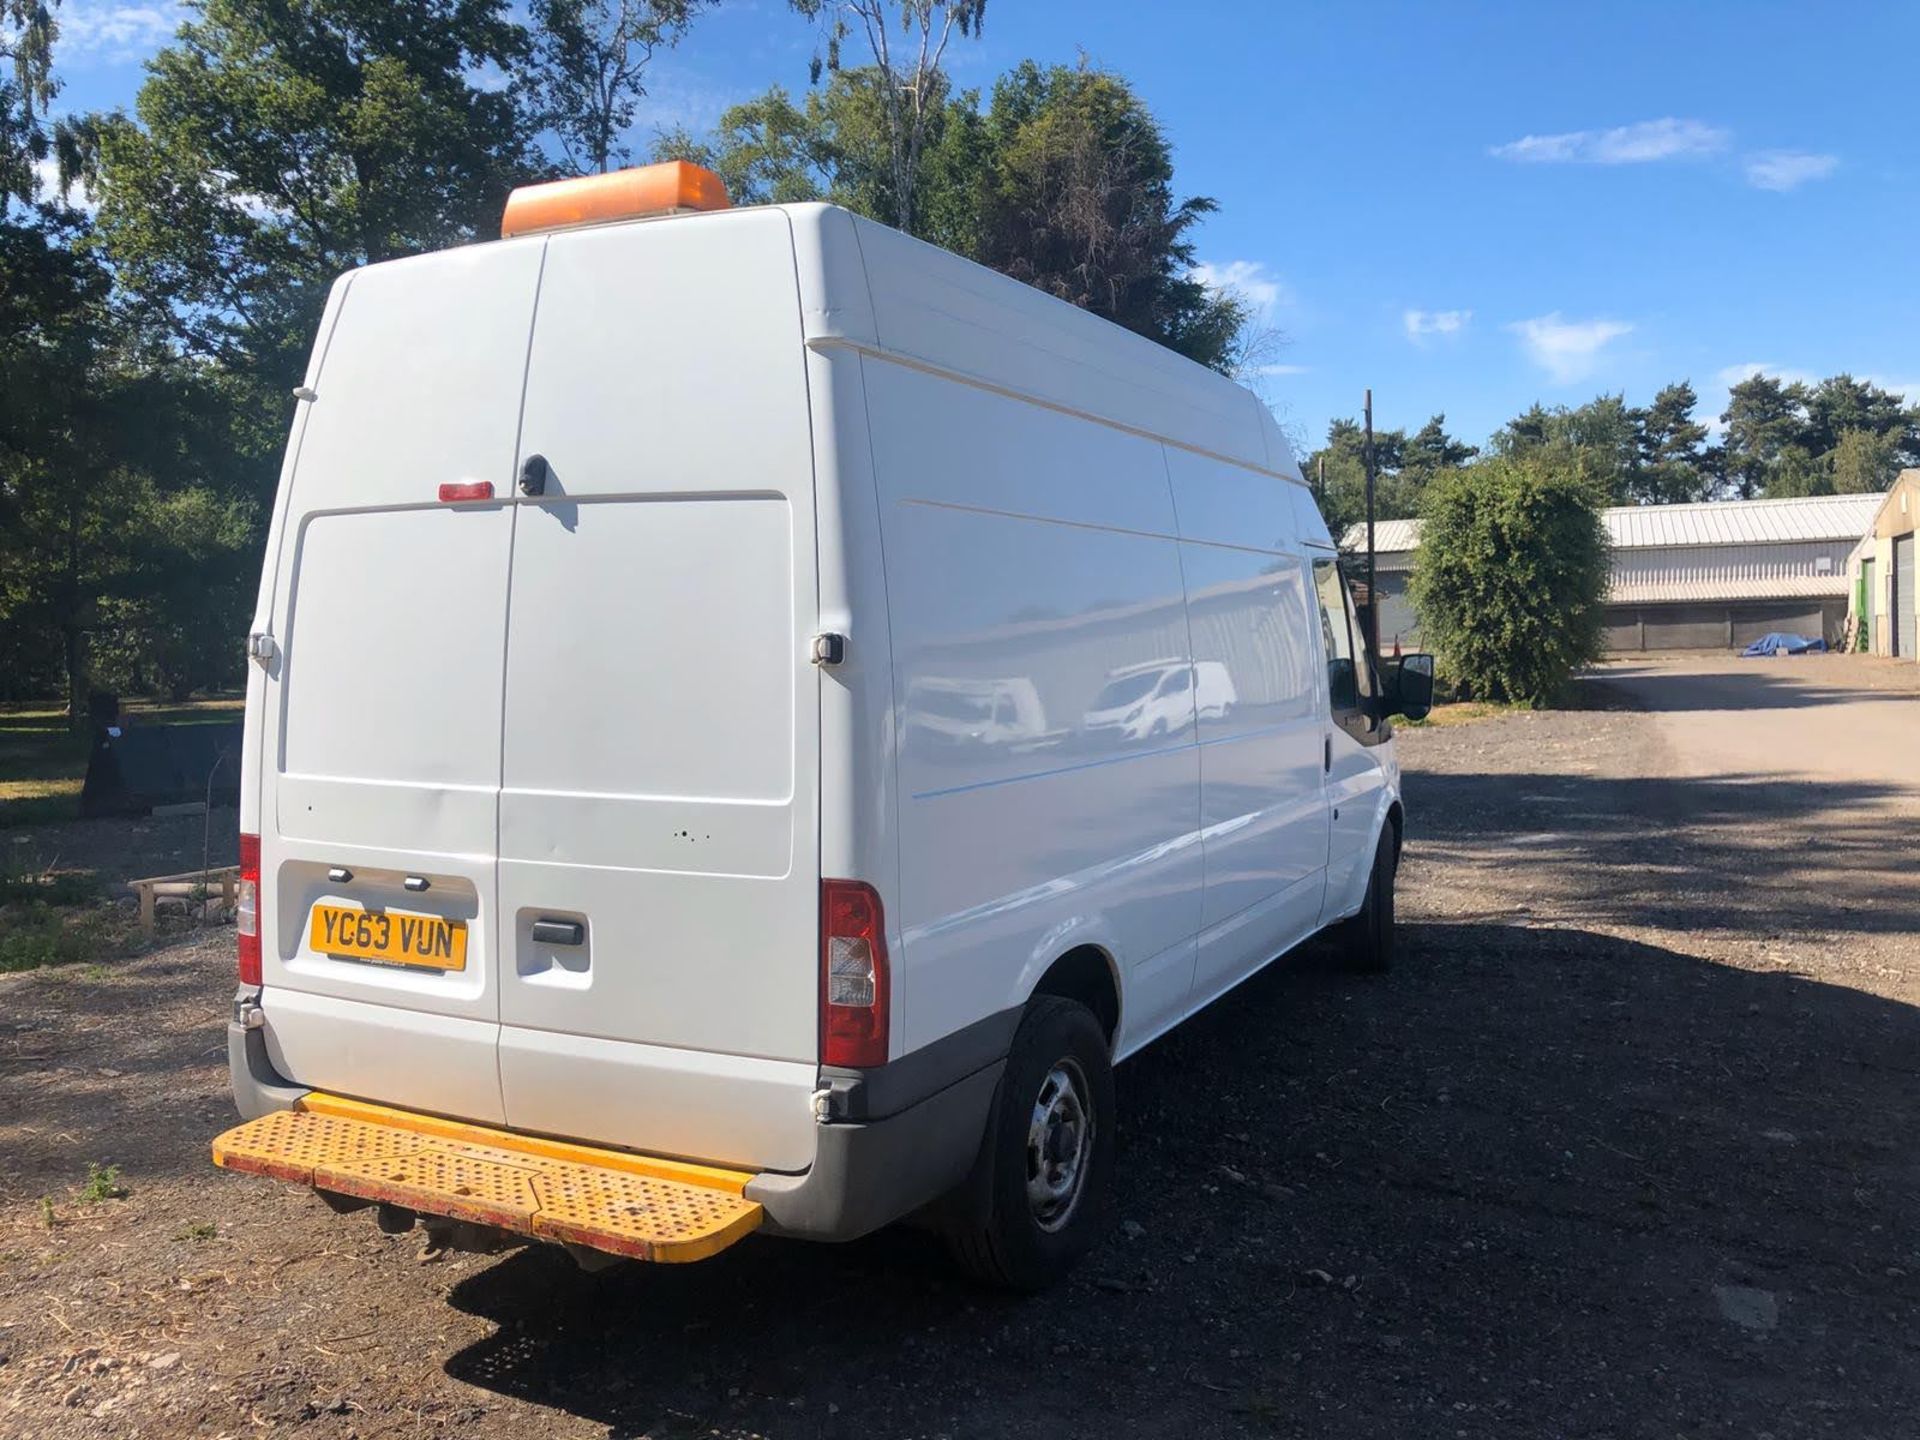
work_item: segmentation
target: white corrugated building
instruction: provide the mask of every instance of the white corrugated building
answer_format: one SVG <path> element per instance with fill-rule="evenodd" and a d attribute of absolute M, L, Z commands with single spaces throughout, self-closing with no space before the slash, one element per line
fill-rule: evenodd
<path fill-rule="evenodd" d="M 1848 561 L 1886 497 L 1872 494 L 1789 499 L 1614 507 L 1602 512 L 1614 552 L 1607 606 L 1608 645 L 1614 651 L 1727 647 L 1745 644 L 1771 630 L 1838 638 L 1849 607 Z M 1381 594 L 1380 637 L 1383 649 L 1412 648 L 1418 637 L 1417 620 L 1406 597 L 1407 582 L 1417 557 L 1420 521 L 1396 520 L 1376 524 L 1376 564 Z M 1350 552 L 1364 552 L 1365 526 L 1350 529 L 1343 542 Z"/>

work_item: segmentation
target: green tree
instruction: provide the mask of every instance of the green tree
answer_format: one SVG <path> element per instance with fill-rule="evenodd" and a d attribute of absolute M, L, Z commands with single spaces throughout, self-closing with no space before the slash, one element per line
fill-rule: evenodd
<path fill-rule="evenodd" d="M 1444 673 L 1462 696 L 1538 707 L 1554 702 L 1574 670 L 1597 659 L 1603 651 L 1603 609 L 1609 570 L 1608 544 L 1595 486 L 1566 452 L 1548 447 L 1517 458 L 1498 457 L 1439 475 L 1425 491 L 1421 544 L 1411 584 L 1411 598 Z"/>
<path fill-rule="evenodd" d="M 1847 432 L 1858 432 L 1886 439 L 1900 464 L 1920 464 L 1920 407 L 1907 407 L 1898 395 L 1842 372 L 1807 389 L 1804 400 L 1805 424 L 1799 443 L 1812 455 L 1833 458 Z"/>
<path fill-rule="evenodd" d="M 1688 381 L 1662 386 L 1646 410 L 1638 412 L 1638 465 L 1629 485 L 1629 498 L 1633 503 L 1654 504 L 1695 501 L 1707 498 L 1711 487 L 1705 464 L 1704 447 L 1708 429 L 1692 417 L 1699 399 Z"/>
<path fill-rule="evenodd" d="M 657 50 L 677 44 L 707 0 L 535 0 L 532 7 L 535 68 L 532 83 L 542 127 L 553 135 L 570 171 L 602 173 L 631 157 L 623 138 L 632 127 L 638 103 L 645 95 L 645 71 Z"/>
<path fill-rule="evenodd" d="M 954 35 L 979 36 L 987 0 L 789 0 L 794 10 L 821 25 L 821 45 L 813 60 L 813 78 L 840 73 L 848 39 L 865 49 L 871 69 L 873 81 L 866 91 L 877 104 L 877 118 L 886 161 L 886 181 L 875 217 L 908 233 L 919 234 L 917 210 L 920 175 L 930 132 L 946 105 L 943 58 Z"/>
<path fill-rule="evenodd" d="M 1805 493 L 1812 474 L 1812 457 L 1804 444 L 1807 388 L 1798 382 L 1789 383 L 1757 373 L 1730 388 L 1728 407 L 1721 417 L 1725 432 L 1721 448 L 1725 478 L 1736 498 L 1749 499 L 1765 494 Z"/>
<path fill-rule="evenodd" d="M 59 90 L 52 69 L 52 54 L 58 28 L 46 0 L 0 0 L 0 217 L 15 200 L 29 206 L 36 198 L 35 163 L 47 157 L 50 146 L 46 111 Z"/>
<path fill-rule="evenodd" d="M 1229 373 L 1234 368 L 1252 317 L 1240 297 L 1211 291 L 1194 274 L 1193 226 L 1215 207 L 1211 199 L 1174 199 L 1170 147 L 1158 123 L 1124 81 L 1102 72 L 1025 64 L 1000 79 L 983 114 L 976 94 L 948 95 L 944 75 L 930 75 L 911 208 L 917 234 Z M 778 88 L 726 112 L 707 142 L 680 131 L 661 136 L 655 158 L 687 158 L 714 167 L 737 200 L 748 202 L 826 200 L 887 223 L 900 209 L 880 70 L 838 69 L 800 104 Z"/>
<path fill-rule="evenodd" d="M 1302 468 L 1335 541 L 1365 520 L 1365 435 L 1360 423 L 1338 418 L 1330 423 L 1326 446 L 1307 455 Z M 1421 489 L 1429 476 L 1404 464 L 1410 442 L 1403 429 L 1374 431 L 1375 513 L 1377 520 L 1410 518 L 1418 514 Z"/>
<path fill-rule="evenodd" d="M 1452 436 L 1445 430 L 1445 413 L 1436 414 L 1418 431 L 1406 439 L 1402 451 L 1402 469 L 1423 482 L 1442 471 L 1465 465 L 1479 455 L 1479 449 Z"/>
<path fill-rule="evenodd" d="M 1559 407 L 1547 409 L 1536 403 L 1494 435 L 1491 447 L 1495 454 L 1508 459 L 1554 453 L 1597 485 L 1609 504 L 1632 503 L 1639 486 L 1644 413 L 1626 406 L 1623 395 L 1601 396 L 1577 408 Z"/>
<path fill-rule="evenodd" d="M 1116 76 L 1085 68 L 1050 67 L 1025 62 L 995 84 L 986 123 L 994 169 L 986 191 L 977 259 L 1042 290 L 1109 319 L 1223 372 L 1232 369 L 1235 340 L 1250 319 L 1246 304 L 1234 295 L 1209 290 L 1194 274 L 1193 226 L 1218 207 L 1209 197 L 1174 198 L 1171 148 L 1162 129 L 1130 86 Z"/>
<path fill-rule="evenodd" d="M 1829 456 L 1829 475 L 1834 493 L 1845 494 L 1881 492 L 1890 487 L 1902 468 L 1906 457 L 1896 434 L 1864 429 L 1842 430 Z"/>
<path fill-rule="evenodd" d="M 258 404 L 280 399 L 299 378 L 330 280 L 348 268 L 486 235 L 496 229 L 507 189 L 535 168 L 524 85 L 490 88 L 481 79 L 489 71 L 520 78 L 530 62 L 528 37 L 503 0 L 206 0 L 175 42 L 151 59 L 133 120 L 121 115 L 100 118 L 95 128 L 100 233 L 128 299 L 190 354 L 208 356 L 259 379 Z"/>

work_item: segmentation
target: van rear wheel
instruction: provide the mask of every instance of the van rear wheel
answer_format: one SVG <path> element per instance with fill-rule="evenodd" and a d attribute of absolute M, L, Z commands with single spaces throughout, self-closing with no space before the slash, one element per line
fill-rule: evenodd
<path fill-rule="evenodd" d="M 981 1281 L 1005 1289 L 1036 1293 L 1062 1278 L 1097 1239 L 1105 1213 L 1115 1145 L 1115 1105 L 1110 1056 L 1104 1032 L 1090 1010 L 1076 1001 L 1042 994 L 1030 1003 L 1013 1040 L 996 1098 L 989 1139 L 992 1166 L 986 1223 L 947 1229 L 947 1245 L 960 1265 Z"/>
<path fill-rule="evenodd" d="M 1395 945 L 1395 914 L 1394 891 L 1397 863 L 1392 826 L 1382 827 L 1371 871 L 1367 892 L 1360 911 L 1342 924 L 1337 938 L 1347 967 L 1358 973 L 1384 973 L 1391 969 Z"/>

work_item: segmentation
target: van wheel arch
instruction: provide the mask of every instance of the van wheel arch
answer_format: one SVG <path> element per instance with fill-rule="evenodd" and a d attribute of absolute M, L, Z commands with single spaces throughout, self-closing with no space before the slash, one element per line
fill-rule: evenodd
<path fill-rule="evenodd" d="M 1121 997 L 1116 966 L 1112 956 L 1099 946 L 1085 943 L 1066 952 L 1054 961 L 1034 987 L 1032 996 L 1049 995 L 1076 1001 L 1092 1012 L 1106 1037 L 1110 1051 L 1116 1042 L 1121 1014 Z"/>
<path fill-rule="evenodd" d="M 1387 822 L 1391 829 L 1393 840 L 1393 855 L 1397 867 L 1403 847 L 1404 815 L 1401 803 L 1397 798 L 1390 805 L 1387 814 Z"/>

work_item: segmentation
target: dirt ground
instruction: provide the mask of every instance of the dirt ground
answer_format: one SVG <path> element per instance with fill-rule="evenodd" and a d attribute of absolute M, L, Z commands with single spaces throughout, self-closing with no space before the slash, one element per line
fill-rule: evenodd
<path fill-rule="evenodd" d="M 421 1239 L 381 1237 L 366 1214 L 337 1218 L 307 1193 L 209 1168 L 205 1143 L 228 1123 L 222 1027 L 231 987 L 230 939 L 219 935 L 165 949 L 96 981 L 66 970 L 0 978 L 0 1436 L 570 1437 L 1060 1435 L 1910 1437 L 1920 1433 L 1920 787 L 1920 695 L 1882 661 L 1829 657 L 1794 662 L 1702 660 L 1612 666 L 1586 686 L 1590 708 L 1403 731 L 1411 826 L 1401 901 L 1402 959 L 1390 977 L 1354 980 L 1315 950 L 1275 968 L 1122 1068 L 1119 1194 L 1112 1232 L 1069 1284 L 1022 1302 L 970 1289 L 925 1236 L 896 1230 L 838 1249 L 752 1239 L 704 1265 L 583 1272 L 548 1248 L 420 1264 Z M 123 1197 L 84 1201 L 88 1162 L 118 1164 Z"/>

